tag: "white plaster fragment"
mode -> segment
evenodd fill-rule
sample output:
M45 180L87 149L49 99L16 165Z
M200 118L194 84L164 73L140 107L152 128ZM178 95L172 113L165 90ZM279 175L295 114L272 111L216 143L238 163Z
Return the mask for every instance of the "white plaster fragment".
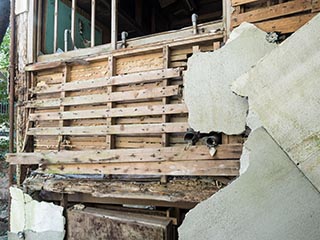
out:
M249 70L256 62L275 47L275 44L271 44L266 41L266 33L260 30L253 25L248 23L243 23L235 32L231 34L232 41L220 49L213 52L201 53L195 53L188 61L188 69L185 74L185 99L189 112L189 125L197 131L208 132L212 131L221 132L228 134L239 134L245 131L246 119L248 104L246 99L236 95L231 91L230 86L233 81L242 74Z
M301 28L285 41L270 53L263 58L256 66L247 73L243 75L234 82L232 88L237 94L244 96L248 96L250 108L258 115L262 124L271 135L305 174L314 185L320 190L320 126L319 122L320 116L320 96L319 92L320 86L320 15L318 15Z
M262 127L251 133L246 143L246 145L249 150L250 164L247 171L232 183L215 194L207 200L200 203L186 215L186 218L179 229L179 239L184 240L192 240L196 239L207 240L257 240L283 239L298 240L305 239L312 240L316 240L320 239L320 194L305 177L302 173L273 139Z
M63 207L52 204L54 203L43 202L39 202L32 199L29 195L22 192L19 188L11 187L10 189L11 201L10 224L10 232L15 233L29 231L41 233L42 232L60 232L64 233L64 229L65 219L63 216Z

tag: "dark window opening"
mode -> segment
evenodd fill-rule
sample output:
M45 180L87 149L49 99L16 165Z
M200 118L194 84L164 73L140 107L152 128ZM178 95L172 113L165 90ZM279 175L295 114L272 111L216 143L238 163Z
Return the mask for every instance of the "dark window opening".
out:
M192 25L191 16L195 12L198 16L197 24L218 20L222 18L222 0L119 0L118 13L118 40L122 39L120 33L124 31L128 33L128 39L171 30L175 30L190 26ZM75 38L74 45L75 49L85 48L91 46L91 0L76 0L77 4L75 22ZM96 0L95 21L95 35L94 46L110 43L111 39L111 0ZM66 35L67 37L67 50L73 50L73 44L70 38L72 0L59 0L58 23L57 51L66 51ZM42 24L41 53L46 54L54 53L54 28L55 0L45 0L42 9L43 13L42 16L44 21Z

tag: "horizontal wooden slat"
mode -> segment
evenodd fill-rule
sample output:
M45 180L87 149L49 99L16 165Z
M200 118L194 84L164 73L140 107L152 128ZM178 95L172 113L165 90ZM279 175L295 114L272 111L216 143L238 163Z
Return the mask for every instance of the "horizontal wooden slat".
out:
M282 34L295 32L297 30L313 18L316 14L315 13L311 14L307 14L296 16L278 19L276 20L271 20L263 22L257 23L255 24L256 26L264 31L268 32L277 31L282 33L284 33Z
M35 100L27 102L26 107L33 108L53 107L66 106L78 105L95 104L111 102L147 99L158 98L168 96L173 96L178 95L180 91L180 88L177 84L176 86L160 87L154 88L135 91L120 92L116 92L101 94L96 94L88 95L73 97L68 97L61 99L59 98L53 99Z
M170 69L164 69L151 71L147 72L143 72L135 73L124 75L113 76L109 78L106 77L94 79L79 81L68 82L63 84L58 84L51 86L40 86L30 90L32 93L41 94L58 92L63 91L77 91L87 89L98 88L100 87L121 85L128 84L136 84L141 83L152 82L163 79L179 77L181 74L181 68L172 68Z
M140 134L163 133L168 133L185 132L188 127L188 123L167 123L163 124L143 124L121 125L107 125L93 126L71 127L59 127L37 128L30 128L27 134L32 135L40 136L41 135L45 136L56 135L67 135L78 136L85 135L83 136L90 135L106 135L111 134L109 135L118 134Z
M239 173L239 168L240 164L239 160L203 160L199 161L172 161L141 163L142 162L126 163L127 164L120 163L98 164L81 164L73 165L75 164L57 165L47 165L43 166L43 170L39 172L58 174L110 174L114 175L119 174L148 175L162 175L181 176L185 175L190 176L237 176Z
M57 120L61 120L59 119L68 120L86 119L97 118L124 117L142 116L149 115L174 114L185 113L189 112L185 104L166 104L168 105L163 105L143 106L139 107L117 108L107 109L85 110L78 111L58 112L52 112L38 113L30 114L29 119L31 121L42 120L40 121Z
M241 5L255 2L260 1L258 0L231 0L232 7L233 6L237 6Z
M232 18L232 22L233 26L237 26L244 22L244 21L253 23L256 22L283 16L296 13L305 11L313 9L312 8L312 3L311 5L312 0L304 0L300 1L293 1L279 4L268 7L258 9L235 15Z
M203 160L213 159L215 160L230 159L239 159L242 151L242 144L226 144L224 145L218 145L216 154L212 157L209 153L207 146L191 146L186 148L185 146L177 147L150 148L134 149L121 149L105 150L73 151L48 152L38 153L25 153L7 154L7 161L11 164L25 164L29 165L36 164L82 164L86 163L90 164L97 163L113 163L148 162L177 161Z

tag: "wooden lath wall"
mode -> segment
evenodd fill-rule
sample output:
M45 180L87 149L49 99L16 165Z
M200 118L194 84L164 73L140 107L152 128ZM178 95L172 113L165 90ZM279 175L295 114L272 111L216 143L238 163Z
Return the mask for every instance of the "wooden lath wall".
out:
M232 6L234 10L231 17L231 24L232 28L239 26L243 22L248 22L253 23L264 31L269 32L275 31L284 34L292 33L294 32L306 23L320 11L320 0L231 0Z
M70 64L64 62L52 63L50 67L44 67L30 66L33 81L30 90L30 99L24 102L24 106L29 110L26 141L32 144L32 148L27 150L35 153L20 154L7 157L11 163L26 162L40 164L43 172L66 174L70 173L75 174L114 174L216 176L234 176L238 175L241 144L235 144L226 136L216 155L212 158L206 146L195 146L187 147L182 138L188 127L187 120L188 111L183 99L183 72L187 66L187 60L193 52L202 51L212 51L219 48L223 40L223 35L211 34L195 41L189 40L184 44L166 44L153 47L118 51L108 55L89 58L85 60L77 60ZM55 151L52 156L50 151Z

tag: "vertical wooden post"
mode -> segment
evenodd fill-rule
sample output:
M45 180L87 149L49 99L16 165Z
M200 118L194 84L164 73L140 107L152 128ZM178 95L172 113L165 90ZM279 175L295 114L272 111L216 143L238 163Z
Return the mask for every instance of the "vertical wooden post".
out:
M115 59L111 54L108 59L108 77L114 76L115 74ZM113 135L107 135L106 138L106 144L107 144L106 148L109 149L113 149L115 144L115 136ZM114 86L108 86L107 89L107 91L110 95L114 90ZM115 119L109 118L107 118L107 125L109 126L113 124L114 120ZM113 102L109 102L108 104L107 102L107 108L110 109L114 107L114 103Z
M117 49L117 45L118 29L118 18L117 14L118 10L118 0L112 0L111 13L111 45L112 49Z
M69 70L69 66L66 65L64 68L63 73L63 79L62 84L65 84L68 80ZM61 136L58 136L58 151L62 150L61 149L61 144L62 144L64 140L64 136L63 135L59 135ZM66 96L66 92L62 90L60 94L61 103L62 101ZM65 120L61 119L59 121L59 126L60 128L64 126L64 121ZM65 107L64 105L60 105L60 113L63 113L65 111Z
M95 45L95 9L96 7L95 0L92 0L91 3L91 47L94 47Z
M32 1L29 1L28 11L29 9L28 19L28 23L27 46L27 61L28 63L32 63L35 61L36 49L36 22L36 16L37 18L36 9L37 4L36 0L31 0Z
M55 53L57 49L58 43L58 22L59 0L55 0L54 18L54 35L53 48L53 52Z
M170 50L168 45L167 45L163 47L163 69L165 69L169 68L170 56ZM169 135L165 133L163 133L162 136L162 146L165 147L169 146ZM163 114L162 117L162 123L166 124L169 120L169 118L167 114ZM169 104L169 100L167 97L163 97L165 98L162 98L162 104L164 105ZM161 176L161 182L165 183L166 181L167 183L167 176ZM168 81L169 80L165 79L163 81L163 87L168 86Z
M41 50L41 46L42 34L41 36L42 30L42 20L43 22L42 15L42 0L38 0L38 4L37 21L37 54L36 54L37 56L40 55Z
M72 47L74 50L75 46L75 26L76 22L75 24L76 12L76 2L77 2L76 0L72 0L72 7L71 22L71 35Z
M224 41L226 41L228 38L230 34L231 30L231 13L232 15L231 6L231 0L223 0L223 23L225 31L225 37Z

